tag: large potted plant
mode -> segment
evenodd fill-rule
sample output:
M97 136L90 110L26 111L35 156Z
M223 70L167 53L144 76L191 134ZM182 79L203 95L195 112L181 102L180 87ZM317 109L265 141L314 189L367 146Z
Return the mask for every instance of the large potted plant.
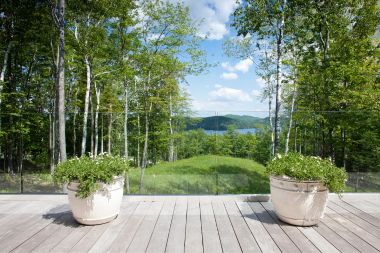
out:
M311 226L317 224L323 216L327 203L329 190L336 193L342 198L342 193L345 189L345 182L347 179L347 173L343 168L339 168L332 164L330 159L322 159L318 157L309 156L305 157L303 155L295 153L291 153L287 155L279 154L271 161L267 164L266 172L270 177L271 198L275 211L279 218L285 222L295 225L302 226Z
M123 193L124 179L124 175L128 167L128 161L119 157L114 157L104 153L96 157L91 156L83 156L80 158L75 157L67 161L56 166L53 177L55 181L68 184L68 197L70 206L74 217L79 223L87 225L92 225L104 223L111 221L119 214Z

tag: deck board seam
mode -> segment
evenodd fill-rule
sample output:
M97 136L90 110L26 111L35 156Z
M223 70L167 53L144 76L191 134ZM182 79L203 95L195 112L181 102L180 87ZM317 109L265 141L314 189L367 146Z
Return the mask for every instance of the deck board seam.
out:
M227 210L225 206L225 204L226 203L222 202L224 208L227 214L228 218L228 219L230 222L231 226L233 230L238 243L242 253L243 252L244 252L239 240L234 227L229 214L228 214Z
M284 234L288 236L288 237L299 250L301 253L302 251L299 247L292 239L282 227L273 217L271 214L272 213L268 211L261 202L259 202L260 204L272 218L275 222L281 229L284 233ZM311 241L300 231L301 234L308 240L319 250L315 244ZM268 234L270 234L269 231ZM273 237L272 239L274 240ZM276 245L279 247L277 244Z
M165 249L165 253L167 248L170 232L172 227L172 225L174 216L174 212L176 208L177 204L176 202L175 202L172 215L170 225L167 236L166 240ZM149 244L148 245L149 247Z
M275 239L274 239L272 235L268 230L266 227L266 226L263 225L263 228L267 231L268 235L272 238L272 241L276 244L277 248L281 251L279 252L282 252L281 248L277 243ZM253 213L255 213L256 216L258 220L262 223L263 223L260 219L258 215L255 212L251 206L252 205L248 205L251 209ZM261 202L259 202L260 204L261 206Z
M365 219L354 213L353 213L345 208L341 206L333 201L331 201L332 203L345 210L350 214L355 216L357 217L366 223L368 223L369 224L375 228L380 231L380 227L377 226L373 224ZM358 224L354 221L345 217L344 214L342 214L338 212L331 208L335 212L347 219L353 223L360 227L364 230L376 237L380 239L380 234L378 235L376 235L369 231L367 227L366 229L365 226ZM363 212L366 214L369 214L365 212ZM375 216L374 218L376 219Z

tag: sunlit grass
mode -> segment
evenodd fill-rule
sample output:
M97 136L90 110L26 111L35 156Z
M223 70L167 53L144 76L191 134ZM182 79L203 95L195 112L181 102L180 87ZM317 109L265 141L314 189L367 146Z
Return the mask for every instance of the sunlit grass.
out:
M264 175L265 167L253 161L246 159L216 156L200 156L169 163L165 162L149 168L145 170L142 194L249 194L270 193L269 183L269 179ZM135 169L130 172L130 193L138 193L139 182L141 173L141 169Z

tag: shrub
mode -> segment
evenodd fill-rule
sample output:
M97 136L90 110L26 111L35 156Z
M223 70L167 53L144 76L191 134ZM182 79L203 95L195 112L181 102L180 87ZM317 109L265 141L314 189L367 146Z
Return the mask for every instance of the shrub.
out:
M108 184L113 183L113 176L119 176L124 175L129 168L129 161L127 161L123 158L115 156L110 156L104 152L95 158L90 154L90 156L82 156L81 158L75 157L63 163L56 165L53 177L55 182L60 182L69 184L74 181L80 182L76 196L82 199L89 197L92 193L96 192L99 187L98 182L102 182Z
M303 155L296 153L289 153L288 155L278 154L273 160L269 162L265 172L269 175L287 176L299 182L302 181L318 181L323 182L325 186L333 192L337 193L341 197L342 191L346 190L345 183L347 180L347 174L345 170L337 167L331 163L330 159L322 159L318 157L309 156L305 157Z

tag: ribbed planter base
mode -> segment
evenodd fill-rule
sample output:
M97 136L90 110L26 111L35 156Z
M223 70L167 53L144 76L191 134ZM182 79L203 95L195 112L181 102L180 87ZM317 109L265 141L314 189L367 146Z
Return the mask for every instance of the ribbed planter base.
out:
M86 225L95 225L105 223L110 221L116 218L119 213L123 195L124 177L114 177L114 184L110 184L98 183L100 187L98 191L93 194L89 197L83 200L76 197L75 196L78 190L79 182L72 182L68 187L68 196L70 207L77 222Z
M303 226L311 226L317 224L323 216L328 200L328 189L321 182L311 181L307 181L297 182L289 178L270 175L271 199L276 213L281 220L292 225Z

